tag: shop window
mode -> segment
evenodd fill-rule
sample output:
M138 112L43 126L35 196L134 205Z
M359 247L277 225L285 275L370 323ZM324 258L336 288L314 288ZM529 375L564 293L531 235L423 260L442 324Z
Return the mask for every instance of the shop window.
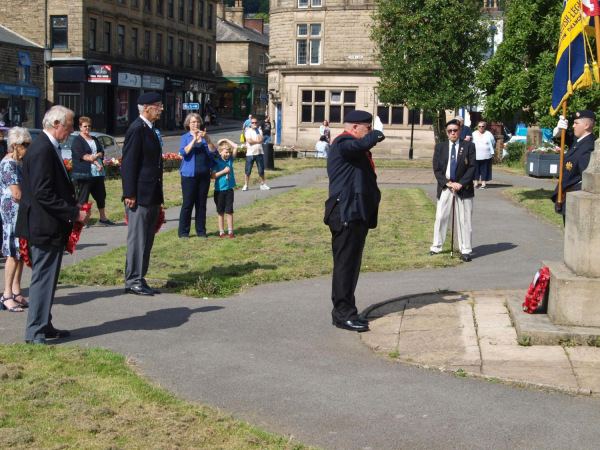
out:
M110 53L111 49L111 23L105 21L104 24L104 49L103 47L104 52L109 53Z
M94 95L88 95L85 100L84 110L84 114L88 115L99 114L105 114L105 100L104 96Z
M212 71L212 47L208 46L207 45L206 60L206 71Z
M180 21L184 21L184 10L185 12L184 4L184 0L179 0L179 6L178 10L179 12L178 17Z
M266 55L263 54L259 55L259 72L260 74L264 74L265 72L265 56Z
M146 61L150 60L150 56L151 38L151 32L149 31L145 31L144 34L144 58Z
M164 0L157 0L156 3L156 11L157 15L164 15Z
M161 62L162 60L162 41L163 35L159 33L156 37L155 56L155 61L157 62Z
M204 1L200 0L199 2L198 0L198 27L204 27Z
M180 39L179 41L178 39L178 58L177 62L178 66L183 66L183 49L184 41Z
M151 0L144 0L144 12L152 13L151 12Z
M309 63L312 65L319 65L321 62L321 44L322 28L321 24L298 24L297 27L297 38L297 65L305 65Z
M131 40L132 44L131 51L131 55L132 57L137 58L138 54L137 55L138 41L138 29L136 28L132 28L131 33Z
M31 62L29 53L25 52L18 52L19 65L18 68L18 76L19 82L24 83L30 83L30 72Z
M89 39L88 41L89 49L93 51L96 50L96 37L97 23L97 19L93 18L90 18L89 23Z
M213 28L213 5L209 3L207 6L207 29L212 30Z
M193 45L195 45L191 42L188 42L188 62L187 67L189 68L193 68Z
M81 98L80 94L76 93L62 93L58 92L58 104L59 104L70 109L74 112L76 116L81 114Z
M59 49L64 48L68 48L68 16L51 16L51 42L52 48Z
M172 37L168 37L167 44L167 63L169 64L173 64L173 52L174 38Z
M189 24L194 24L194 2L193 0L189 0L188 7L188 20Z
M302 101L301 112L301 122L306 123L322 123L325 119L332 123L341 123L344 116L350 112L355 110L356 96L356 91L332 90L327 91L323 90L308 90L302 92L301 97Z
M199 43L198 42L197 49L197 60L198 70L203 70L203 46Z
M125 26L123 25L118 25L118 32L117 51L118 55L124 55L124 51L125 33Z

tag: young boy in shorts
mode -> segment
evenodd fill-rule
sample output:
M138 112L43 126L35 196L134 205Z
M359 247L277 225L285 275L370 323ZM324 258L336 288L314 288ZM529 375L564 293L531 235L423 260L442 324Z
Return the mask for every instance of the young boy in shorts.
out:
M211 171L211 178L215 179L214 194L214 201L217 209L218 217L218 222L220 233L220 237L225 237L224 224L224 215L227 215L228 234L230 238L234 238L233 227L233 213L234 189L236 185L233 168L233 161L237 155L238 145L227 139L220 139L217 144L217 148L219 155L216 160L216 170Z

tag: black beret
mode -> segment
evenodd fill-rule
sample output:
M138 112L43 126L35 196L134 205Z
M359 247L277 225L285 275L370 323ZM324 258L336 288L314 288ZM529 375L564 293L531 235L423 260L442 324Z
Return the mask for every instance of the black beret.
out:
M457 119L453 119L449 121L445 124L445 127L448 127L450 125L456 125L460 127L460 123Z
M365 111L356 110L347 114L344 118L344 123L371 123L374 117L369 113Z
M162 99L160 94L156 92L147 92L138 97L137 104L139 105L152 104L158 102L160 102Z
M596 119L596 116L594 112L589 110L580 110L582 111L577 111L573 116L573 120L579 119L582 118Z

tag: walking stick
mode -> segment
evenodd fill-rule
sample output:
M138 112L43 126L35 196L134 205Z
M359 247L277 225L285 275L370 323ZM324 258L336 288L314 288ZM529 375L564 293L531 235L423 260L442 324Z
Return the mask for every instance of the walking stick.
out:
M452 216L451 235L451 258L453 258L453 253L454 245L453 247L454 239L454 231L455 211L455 196L453 193L452 210Z

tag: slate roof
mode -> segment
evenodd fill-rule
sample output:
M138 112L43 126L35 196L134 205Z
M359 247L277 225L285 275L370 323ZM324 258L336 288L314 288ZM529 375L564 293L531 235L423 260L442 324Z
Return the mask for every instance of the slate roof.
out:
M44 48L37 44L16 33L8 28L4 26L0 25L0 42L10 43L11 44L29 47L38 48Z
M269 36L262 34L255 30L250 28L240 26L240 25L217 18L217 42L252 42L267 46L269 45Z

